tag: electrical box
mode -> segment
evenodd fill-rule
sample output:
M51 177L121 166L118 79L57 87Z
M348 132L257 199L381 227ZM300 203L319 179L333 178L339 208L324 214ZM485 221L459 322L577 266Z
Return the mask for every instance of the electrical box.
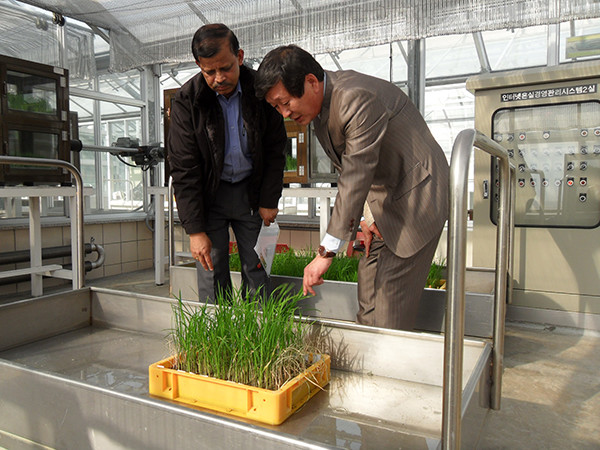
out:
M600 62L585 62L547 68L514 71L503 74L488 74L471 78L467 82L467 87L475 96L475 127L507 149L511 162L516 168L514 277L513 303L521 306L600 314ZM499 187L497 159L476 150L473 228L473 266L493 267Z

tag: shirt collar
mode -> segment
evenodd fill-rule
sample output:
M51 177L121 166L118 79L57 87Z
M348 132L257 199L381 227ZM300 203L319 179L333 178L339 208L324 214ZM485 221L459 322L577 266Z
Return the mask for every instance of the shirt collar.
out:
M325 99L326 88L327 84L327 77L325 71L323 74L323 85L324 83L323 90L323 99ZM321 110L317 116L320 120L321 116L321 113L323 109L323 107L321 107Z
M217 92L215 92L217 98L222 98L227 101L236 96L236 95L240 95L241 97L241 93L242 93L240 81L238 79L238 82L234 91L232 95L228 98L221 94Z

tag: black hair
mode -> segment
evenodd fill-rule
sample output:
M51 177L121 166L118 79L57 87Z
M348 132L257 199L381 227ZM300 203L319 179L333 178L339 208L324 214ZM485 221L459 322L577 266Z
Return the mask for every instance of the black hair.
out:
M201 58L209 58L217 54L221 49L223 39L228 39L230 47L232 53L237 56L239 49L239 43L237 37L226 25L219 23L214 24L207 24L198 29L194 35L192 42L192 52L195 59L197 62Z
M319 81L323 81L324 77L324 71L320 64L306 51L295 45L288 45L279 47L272 50L265 56L258 69L255 79L255 92L258 98L262 99L270 89L280 81L289 93L291 95L295 97L302 97L304 93L305 76L312 73Z

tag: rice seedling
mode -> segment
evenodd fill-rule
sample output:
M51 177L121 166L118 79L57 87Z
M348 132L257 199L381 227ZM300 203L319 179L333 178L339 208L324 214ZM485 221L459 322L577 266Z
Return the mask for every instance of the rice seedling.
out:
M426 283L426 287L437 289L444 289L446 284L445 275L446 267L446 263L445 258L441 260L432 262Z
M276 275L302 278L304 274L304 267L312 261L316 254L314 250L295 251L291 248L289 251L275 254L271 269L271 274ZM323 277L326 280L353 282L357 282L358 265L363 253L359 253L358 255L349 257L343 254L339 254L333 259L330 267ZM445 260L439 260L432 263L425 287L436 288L443 288L444 282L446 265ZM235 271L240 271L241 267L240 258L238 253L232 253L230 256L230 270Z
M175 369L267 389L277 389L312 365L306 355L319 352L309 332L312 328L310 323L295 319L294 315L298 312L297 303L302 297L301 293L293 293L288 285L276 288L268 297L260 293L243 293L239 290L218 294L214 306L205 304L193 306L180 300L173 307L174 325L169 336L176 356Z

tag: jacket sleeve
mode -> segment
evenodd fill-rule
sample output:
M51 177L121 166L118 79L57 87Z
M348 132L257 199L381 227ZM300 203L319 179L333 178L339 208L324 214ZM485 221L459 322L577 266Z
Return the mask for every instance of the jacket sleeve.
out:
M204 187L202 182L205 165L196 138L196 133L191 108L191 101L185 97L177 96L171 107L171 119L168 138L168 157L179 217L187 234L199 233L205 230L205 210Z
M345 144L341 156L342 170L338 180L338 191L332 215L327 232L335 237L345 240L351 240L358 224L368 193L371 188L376 170L379 163L381 145L386 132L389 119L389 115L386 109L378 99L366 90L355 89L337 96L332 102L332 111L336 110L339 117L339 126L345 139Z
M266 208L277 208L279 200L281 196L283 185L283 172L285 164L285 148L287 141L287 135L282 116L272 107L267 103L263 101L266 118L266 127L264 130L262 139L263 149L263 177L260 190L259 206Z

